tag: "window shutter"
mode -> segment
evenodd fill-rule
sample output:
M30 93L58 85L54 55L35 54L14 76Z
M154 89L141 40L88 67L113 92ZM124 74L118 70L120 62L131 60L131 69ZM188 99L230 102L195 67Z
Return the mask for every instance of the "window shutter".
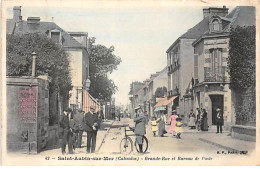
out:
M198 54L194 54L194 78L197 79L198 79Z

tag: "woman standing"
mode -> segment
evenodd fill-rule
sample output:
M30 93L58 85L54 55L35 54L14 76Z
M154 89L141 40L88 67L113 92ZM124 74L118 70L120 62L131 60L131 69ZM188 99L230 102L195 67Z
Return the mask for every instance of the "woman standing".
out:
M207 116L208 113L207 113L206 109L203 109L202 119L201 128L202 131L208 131L208 127Z
M176 119L179 117L175 114L177 114L176 110L174 110L173 109L172 114L169 118L170 124L169 129L169 133L173 134L174 137L175 135L176 130L175 132Z
M189 121L188 126L192 129L196 128L195 127L196 118L194 113L193 112L192 108L189 115Z
M165 122L162 114L160 112L159 123L158 136L161 137L165 136L163 135L167 133L165 129Z

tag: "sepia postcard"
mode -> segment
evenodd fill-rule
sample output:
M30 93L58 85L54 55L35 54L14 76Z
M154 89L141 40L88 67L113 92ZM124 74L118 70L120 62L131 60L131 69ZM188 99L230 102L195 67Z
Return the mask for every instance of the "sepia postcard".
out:
M15 1L3 0L1 8L1 112L1 164L7 166L78 166L211 166L260 166L259 105L259 14L260 5L257 0L246 1L178 0L159 1L146 0L136 1L124 0L82 1L57 0Z

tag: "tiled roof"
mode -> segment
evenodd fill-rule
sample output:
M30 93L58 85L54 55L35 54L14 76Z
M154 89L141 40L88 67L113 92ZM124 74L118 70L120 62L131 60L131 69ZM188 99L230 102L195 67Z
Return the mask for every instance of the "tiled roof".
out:
M235 8L229 13L229 14L224 17L220 17L220 19L230 22L223 30L222 32L209 33L209 25L205 26L208 30L204 33L198 38L193 42L193 46L203 38L210 36L218 36L222 35L227 36L230 31L231 27L242 26L240 27L247 26L252 26L256 24L255 22L256 20L256 12L255 7L249 6L239 6Z
M209 29L209 23L208 25L209 19L209 17L205 17L205 18L193 27L190 29L176 40L167 50L166 52L169 52L176 44L180 39L196 39L198 38Z
M197 24L192 28L190 29L179 38L181 39L196 39L198 38L209 29L209 17L205 17L204 19Z
M256 11L255 7L251 6L238 6L231 12L226 17L231 19L231 25L232 27L241 26L241 27L246 26L252 26L256 24Z
M55 29L60 31L62 36L62 45L63 47L76 48L83 48L83 45L82 45L71 36L70 36L68 32L65 31L56 24L52 22L39 22L39 24L36 29L33 28L28 26L28 22L27 21L23 21L21 22L22 26L22 33L37 33L37 32L46 34L48 31L53 30ZM12 33L11 31L14 26L13 22L10 20L8 21L7 22L7 33ZM17 27L14 29L14 33L19 33L19 29Z
M141 93L143 90L145 88L158 76L162 73L163 73L163 70L164 72L167 68L166 66L164 69L159 72L156 76L151 76L150 79L148 79L146 83L144 85L135 95L137 95L141 94Z

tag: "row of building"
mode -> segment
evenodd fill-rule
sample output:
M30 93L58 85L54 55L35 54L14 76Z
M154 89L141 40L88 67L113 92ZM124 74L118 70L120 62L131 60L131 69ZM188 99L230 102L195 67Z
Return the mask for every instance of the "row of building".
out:
M84 32L68 32L63 29L53 22L47 22L41 21L40 17L28 17L27 20L23 20L21 6L15 6L13 9L13 19L6 19L6 35L22 35L32 33L37 33L45 35L57 44L59 44L69 55L70 69L73 89L69 92L71 96L68 101L63 99L59 92L50 92L49 87L50 79L46 76L35 76L35 69L31 76L11 76L6 78L7 104L7 147L8 151L19 151L29 153L36 153L49 146L57 145L57 136L59 128L58 123L58 118L65 108L69 107L73 109L82 109L86 112L89 112L90 106L95 105L98 110L102 109L103 111L104 118L111 118L111 115L114 111L114 100L100 103L88 93L88 88L90 87L89 72L89 59L90 53L89 48L88 33ZM33 66L37 61L37 57L32 64Z
M220 7L212 7L203 9L203 19L197 24L175 40L171 46L166 51L167 64L166 68L147 79L143 82L133 82L131 85L130 97L132 112L133 114L133 108L139 105L143 106L144 110L149 114L149 119L153 116L156 110L163 110L167 112L167 117L171 114L172 110L177 110L177 112L183 119L186 124L189 119L189 113L192 109L195 113L196 108L205 108L208 113L208 121L209 125L215 125L216 109L220 108L224 114L224 124L227 130L235 124L234 109L232 102L232 93L229 87L230 80L227 68L227 60L229 52L229 40L230 30L238 26L254 26L256 17L255 8L253 7L242 6L236 7L230 12L226 6ZM156 96L156 89L166 87L161 96Z

